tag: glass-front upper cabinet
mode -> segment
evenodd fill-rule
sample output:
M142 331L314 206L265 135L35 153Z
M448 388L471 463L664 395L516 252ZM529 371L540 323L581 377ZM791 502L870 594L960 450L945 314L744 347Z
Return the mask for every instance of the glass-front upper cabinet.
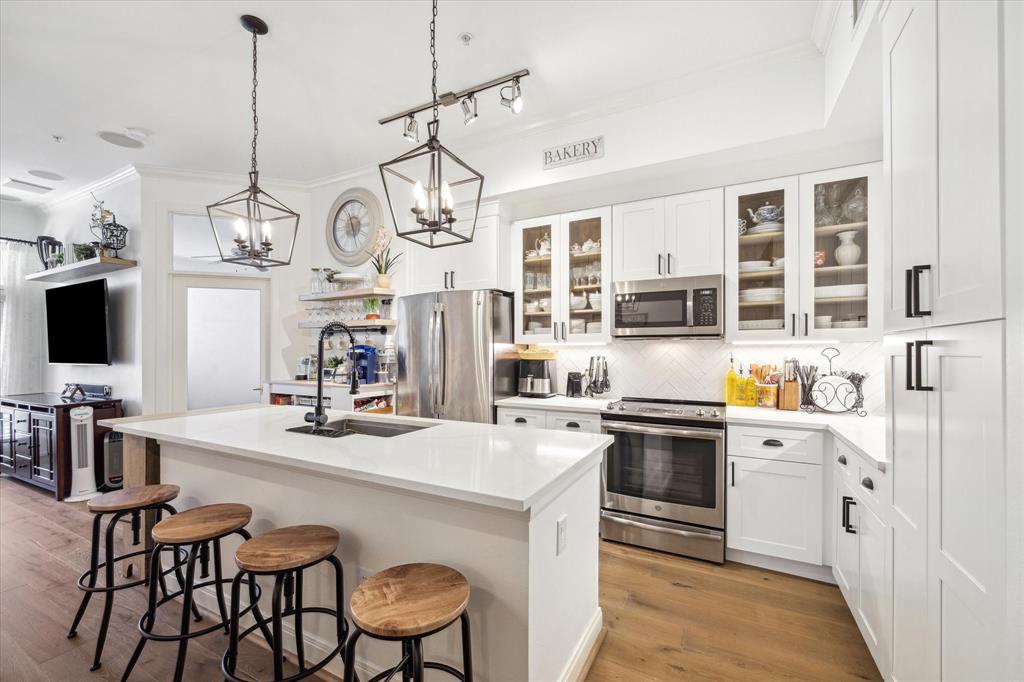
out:
M516 305L515 336L517 343L588 342L610 341L611 323L611 258L611 211L609 207L514 222L512 228L513 257L511 272L517 295Z
M800 236L800 213L797 209L799 184L796 176L727 187L725 191L726 275L726 335L733 339L764 340L793 338L801 334L797 324L799 301L798 257Z
M881 207L880 164L872 163L809 174L800 176L802 233L800 249L801 335L807 338L846 340L869 340L879 338L881 333L882 296L880 238L872 237L880 223Z

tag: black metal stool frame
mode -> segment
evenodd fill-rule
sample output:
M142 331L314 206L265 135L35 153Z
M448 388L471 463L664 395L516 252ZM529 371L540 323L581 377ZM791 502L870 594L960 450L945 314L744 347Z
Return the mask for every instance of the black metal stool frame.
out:
M106 593L104 608L91 671L99 669L112 609L114 592L147 583L146 578L115 585L114 567L117 563L141 555L150 556L154 549L144 549L114 556L114 535L118 522L127 515L132 515L133 547L139 544L140 517L142 512L155 510L159 522L164 511L173 516L177 511L166 502L115 512L94 512L90 560L90 568L80 576L77 582L78 587L85 592L67 636L70 640L77 636L77 629L95 592ZM173 565L166 570L161 570L158 576L160 587L164 595L168 594L165 576L174 571L180 586L184 584L181 567L185 565L186 558L182 550L176 553ZM101 523L105 515L111 516L105 529L104 562L99 562ZM105 585L97 586L100 569L104 569ZM193 612L197 622L201 616L193 605Z
M147 641L177 641L179 645L173 681L182 682L188 640L222 629L227 633L229 629L229 620L222 587L229 581L223 578L221 561L220 540L234 534L240 535L245 541L251 539L251 535L243 528L195 543L169 544L155 543L152 554L149 584L149 606L139 621L138 628L141 636L121 678L122 682L126 682L138 660ZM185 576L182 589L157 600L160 551L166 548L182 549L186 544L189 545ZM193 597L193 590L211 585L215 587L221 621L199 630L190 632L189 613L196 609ZM179 596L183 598L180 632L176 634L158 634L154 632L157 608ZM260 590L254 581L249 581L250 605L240 613L239 617L252 611L262 621L258 605ZM201 563L200 579L208 577L209 547L211 543L213 547L214 579L195 583L196 561ZM270 633L263 627L263 633L269 644L271 640Z
M402 643L402 659L396 666L385 670L371 678L368 682L388 681L401 670L404 681L423 682L426 669L435 669L443 671L464 682L473 682L470 624L469 614L464 610L459 617L432 631L412 637L387 637L365 632L355 624L346 646L344 659L345 664L343 682L359 682L355 672L355 646L360 636L365 634L374 639L385 641L398 641ZM461 621L463 668L461 672L449 665L437 662L425 661L422 649L422 640L444 630L453 624L457 620Z
M240 569L232 583L232 607L229 645L222 658L222 673L228 682L247 682L235 676L239 642L256 629L260 628L271 647L274 659L274 682L295 682L309 677L323 668L337 655L345 656L344 651L349 629L344 613L343 566L333 554L299 567L279 572L257 572ZM275 580L272 596L272 637L265 636L266 620L258 613L254 616L257 622L239 633L239 620L242 613L237 614L239 601L240 584L247 575L251 585L261 575L274 576ZM318 613L335 616L337 625L337 646L322 659L308 668L305 661L302 616L308 613ZM303 582L302 571L327 560L333 567L335 575L336 608L303 606L302 598ZM284 679L283 665L284 659L282 635L282 618L295 617L296 657L300 672ZM282 594L285 602L282 610Z

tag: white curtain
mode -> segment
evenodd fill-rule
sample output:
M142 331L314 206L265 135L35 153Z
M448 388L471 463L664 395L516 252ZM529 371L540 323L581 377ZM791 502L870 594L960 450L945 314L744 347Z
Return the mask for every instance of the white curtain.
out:
M25 281L25 276L41 268L34 246L0 239L0 396L40 391L42 387L43 335L44 318L42 284Z

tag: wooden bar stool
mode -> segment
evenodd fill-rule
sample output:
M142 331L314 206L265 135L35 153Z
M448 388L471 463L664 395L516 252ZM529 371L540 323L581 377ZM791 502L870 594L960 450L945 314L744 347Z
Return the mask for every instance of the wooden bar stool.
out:
M179 642L174 678L175 682L182 680L189 640L220 629L228 633L228 616L224 596L223 585L228 581L223 577L220 553L220 539L235 533L248 541L252 537L244 528L251 519L252 510L244 504L212 504L191 509L167 518L154 525L152 532L154 543L150 572L148 609L139 622L140 639L122 676L122 682L128 679L148 640ZM188 546L185 573L181 589L158 600L157 595L160 551L166 548L182 549ZM193 594L195 589L212 585L215 589L221 620L214 624L194 632L190 631L189 616L195 609ZM159 634L154 632L157 608L179 596L183 598L180 632L171 634ZM255 582L249 582L250 605L238 615L243 615L251 610L259 617L258 603L259 589ZM200 579L208 578L211 544L215 578L196 582L196 562L200 563Z
M133 545L138 546L141 515L144 511L155 510L158 521L166 513L173 515L177 512L168 503L178 497L179 487L172 485L148 485L127 488L92 498L87 503L88 510L94 514L90 556L90 568L78 578L78 587L85 592L67 636L69 639L77 636L77 629L94 593L104 593L106 597L91 671L99 670L113 603L114 592L144 584L147 579L140 579L115 585L115 563L141 555L149 555L152 550L143 549L115 556L114 532L119 521L127 515L131 516L133 535ZM158 570L156 574L162 592L166 597L167 591L165 577L167 573L176 572L179 584L184 585L181 568L184 564L184 553L175 553L173 564L168 570ZM101 525L104 516L108 516L104 540L104 561L99 562ZM98 577L102 568L105 578L103 586L97 585ZM196 609L195 615L198 620L199 615Z
M318 672L343 650L348 632L348 624L344 616L343 567L334 554L339 544L339 532L333 528L317 525L299 525L272 530L245 542L236 550L235 560L239 570L232 584L229 646L222 658L222 671L226 679L232 682L242 682L235 674L237 663L239 641L259 627L265 631L267 621L257 614L256 623L239 633L239 595L241 582L246 578L251 586L259 575L275 576L271 622L272 634L268 639L274 655L274 682L292 682L306 678ZM307 668L304 653L303 614L318 613L334 616L337 624L337 646L316 664ZM323 561L329 562L334 567L336 608L304 606L303 601L303 571ZM298 673L285 678L283 668L282 619L294 616L294 627Z
M442 564L416 563L396 566L375 574L361 583L351 596L350 609L355 628L347 643L345 653L344 682L355 682L355 644L363 633L374 638L402 642L402 659L397 665L376 675L369 682L387 679L401 671L403 680L423 682L425 668L441 670L465 682L473 681L469 616L466 611L470 593L469 583L461 573ZM457 620L461 620L463 672L442 663L423 661L422 639L446 628Z

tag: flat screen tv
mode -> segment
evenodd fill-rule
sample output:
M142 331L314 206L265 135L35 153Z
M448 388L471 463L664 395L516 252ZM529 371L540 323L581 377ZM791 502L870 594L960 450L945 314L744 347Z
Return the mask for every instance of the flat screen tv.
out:
M107 280L100 279L72 285L52 288L45 291L49 362L54 364L111 365L110 332Z

